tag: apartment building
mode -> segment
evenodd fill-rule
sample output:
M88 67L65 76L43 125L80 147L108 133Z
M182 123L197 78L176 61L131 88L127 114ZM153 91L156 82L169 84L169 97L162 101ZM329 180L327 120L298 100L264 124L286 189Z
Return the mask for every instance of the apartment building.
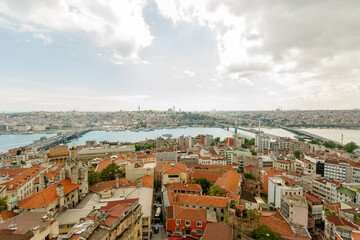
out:
M306 227L308 226L308 207L307 202L305 197L298 195L283 195L281 199L281 215L289 222L294 224L298 224L303 226Z
M274 203L274 204L276 208L280 208L281 206L281 199L283 196L290 195L297 195L302 196L303 192L303 188L299 186L291 186L287 185L285 180L279 177L271 177L267 180L269 181L268 186L268 202L270 203Z
M351 183L351 176L352 170L350 164L344 161L325 160L324 167L324 177L329 179L338 180L349 183L350 181Z
M323 178L317 178L313 180L313 181L311 193L322 200L323 201L327 204L336 203L337 201L337 189L341 184L341 182L337 181L333 181L327 180Z

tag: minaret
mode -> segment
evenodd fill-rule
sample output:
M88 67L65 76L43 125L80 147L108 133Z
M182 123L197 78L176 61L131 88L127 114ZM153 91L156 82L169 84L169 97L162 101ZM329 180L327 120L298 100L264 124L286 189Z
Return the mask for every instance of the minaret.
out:
M341 139L341 145L343 145L343 134L342 132Z

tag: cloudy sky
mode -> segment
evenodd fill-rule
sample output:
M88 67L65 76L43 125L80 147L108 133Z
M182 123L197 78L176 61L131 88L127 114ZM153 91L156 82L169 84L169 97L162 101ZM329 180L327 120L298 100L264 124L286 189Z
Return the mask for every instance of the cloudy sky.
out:
M136 110L139 104L143 109L165 110L174 105L184 111L223 110L273 110L280 106L284 109L347 109L360 108L360 1L311 0L295 1L266 0L262 1L244 0L152 0L148 1L126 0L0 0L0 111L65 110L98 111Z

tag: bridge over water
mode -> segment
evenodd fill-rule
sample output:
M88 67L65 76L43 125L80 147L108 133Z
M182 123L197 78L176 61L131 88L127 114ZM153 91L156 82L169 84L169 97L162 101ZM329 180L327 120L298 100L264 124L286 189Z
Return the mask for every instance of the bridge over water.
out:
M38 150L47 149L52 146L55 146L66 142L74 138L77 138L90 131L92 131L89 129L83 129L85 130L74 131L60 132L55 136L48 138L37 140L32 143L25 146L23 147L26 149L34 149L38 151Z
M312 139L323 142L327 141L331 141L337 144L341 144L340 143L323 137L315 134L309 133L309 132L294 128L286 127L282 126L280 128L293 133L297 135L298 136L303 137L308 139Z
M219 123L217 123L217 126L229 130L230 128L234 128L235 129L235 133L237 133L238 130L240 130L248 132L255 134L259 132L258 130L245 128L234 125ZM280 136L273 135L268 133L264 133L263 131L260 131L262 136L267 136L271 138L279 138Z

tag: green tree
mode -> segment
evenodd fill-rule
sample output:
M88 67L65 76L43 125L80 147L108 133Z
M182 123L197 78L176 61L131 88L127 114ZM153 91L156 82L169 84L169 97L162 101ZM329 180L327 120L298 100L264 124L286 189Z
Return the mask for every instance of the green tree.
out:
M295 151L294 154L294 155L298 160L300 158L301 154L299 151Z
M121 178L125 176L124 172L120 167L120 166L114 163L110 163L106 168L101 171L101 176L100 174L101 180L102 181L107 181L114 180L118 174L120 179Z
M257 155L256 150L255 152L252 148L250 151L252 155Z
M212 184L208 179L204 178L199 178L195 179L194 183L199 184L202 188L204 194L207 194L209 189L212 185Z
M305 142L305 139L303 138L298 138L298 141Z
M255 209L248 209L250 210L246 210L247 217L251 220L256 221L254 222L258 222L260 218L260 214L261 215L259 211Z
M276 240L281 240L281 235L278 233L274 231L268 226L263 224L264 225L261 225L257 228L251 233L252 237L256 240L269 240L267 239Z
M220 137L217 137L214 139L215 143L219 143L220 141Z
M316 140L312 139L312 140L308 142L311 144L320 144L320 142Z
M246 173L244 172L243 174L246 179L255 179L255 177L253 173Z
M208 191L208 195L215 196L223 196L224 194L223 190L218 186L213 185L213 186L210 187Z
M328 148L333 148L333 149L337 147L336 143L335 143L332 141L327 141L323 142L323 145Z
M358 147L355 142L351 142L347 143L346 145L344 145L342 149L348 152L348 153L352 153L357 147L358 149Z
M2 197L4 198L0 198L0 213L2 211L6 211L7 209L7 197Z
M92 185L101 181L100 175L101 176L100 172L92 172L88 174L88 179L89 185Z

